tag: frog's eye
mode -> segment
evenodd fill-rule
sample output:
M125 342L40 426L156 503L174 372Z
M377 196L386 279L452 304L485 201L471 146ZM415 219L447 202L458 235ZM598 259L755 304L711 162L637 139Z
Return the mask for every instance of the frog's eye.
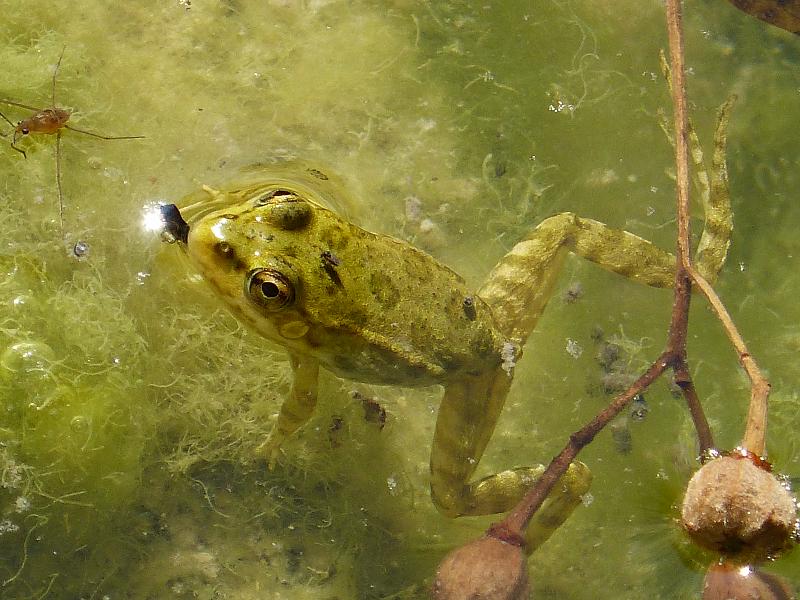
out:
M258 197L254 202L254 206L264 206L270 204L274 204L279 202L296 198L296 195L290 191L282 189L278 189L276 190L272 190Z
M245 290L248 297L255 303L268 311L275 311L285 307L294 301L294 285L284 274L272 269L261 268L251 271L246 281Z
M278 189L267 192L253 201L255 208L266 207L263 217L267 222L284 230L295 230L305 227L310 221L312 217L312 208L304 199L293 192L282 189Z

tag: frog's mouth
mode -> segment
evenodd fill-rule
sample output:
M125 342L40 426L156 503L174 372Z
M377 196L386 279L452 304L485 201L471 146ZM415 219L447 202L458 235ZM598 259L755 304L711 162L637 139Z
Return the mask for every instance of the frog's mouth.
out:
M175 204L165 204L160 207L161 214L164 225L164 233L176 240L181 242L187 245L190 226L182 216L179 210Z

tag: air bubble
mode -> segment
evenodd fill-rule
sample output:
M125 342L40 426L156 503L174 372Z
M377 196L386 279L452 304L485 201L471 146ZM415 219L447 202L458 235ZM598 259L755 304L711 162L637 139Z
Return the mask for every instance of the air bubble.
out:
M18 342L9 346L0 357L0 366L6 370L16 374L23 374L46 371L55 360L55 354L49 346L41 342Z
M30 297L26 295L18 295L11 300L11 304L13 308L22 308L26 306L30 301Z
M89 244L84 241L79 241L75 243L73 249L73 253L76 258L84 258L88 255L89 249Z
M77 434L81 434L85 433L89 430L90 426L90 422L89 418L83 415L76 415L71 419L70 423L70 427L73 432Z

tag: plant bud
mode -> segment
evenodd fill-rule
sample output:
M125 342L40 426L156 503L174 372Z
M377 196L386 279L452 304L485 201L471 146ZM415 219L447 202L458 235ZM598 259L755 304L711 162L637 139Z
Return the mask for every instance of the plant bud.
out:
M791 600L795 597L787 583L777 576L762 572L749 566L738 566L724 563L710 565L704 581L702 600Z
M739 563L758 563L777 554L791 546L798 527L796 503L789 491L763 466L767 464L742 450L730 455L714 459L697 471L688 484L682 508L682 526L697 544L729 557L735 557ZM759 466L753 463L759 460Z
M486 536L459 548L447 555L440 565L432 589L433 600L529 600L529 587L527 571L527 557L523 548L492 537Z

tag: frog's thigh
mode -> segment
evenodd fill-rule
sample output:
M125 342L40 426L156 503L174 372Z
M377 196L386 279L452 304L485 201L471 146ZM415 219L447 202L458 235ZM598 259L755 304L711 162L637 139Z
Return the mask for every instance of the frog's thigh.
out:
M466 381L454 382L447 385L438 414L431 456L431 488L433 501L442 512L450 516L492 514L505 511L516 503L524 492L541 472L541 468L523 468L504 471L473 483L467 483L473 474L491 436L512 379L504 372L499 369L482 377L470 377Z
M517 244L495 267L478 293L481 298L490 304L498 324L506 334L521 342L530 334L548 301L566 252L571 251L611 271L643 284L656 287L670 287L673 282L675 257L648 241L628 232L612 228L598 221L582 218L570 213L563 213L546 219L535 228L528 237Z
M313 413L317 400L317 392L319 369L319 362L313 357L290 354L290 362L293 373L293 381L290 395L281 406L277 421L267 440L259 449L265 453L270 466L274 465L280 445L289 436L306 423Z

